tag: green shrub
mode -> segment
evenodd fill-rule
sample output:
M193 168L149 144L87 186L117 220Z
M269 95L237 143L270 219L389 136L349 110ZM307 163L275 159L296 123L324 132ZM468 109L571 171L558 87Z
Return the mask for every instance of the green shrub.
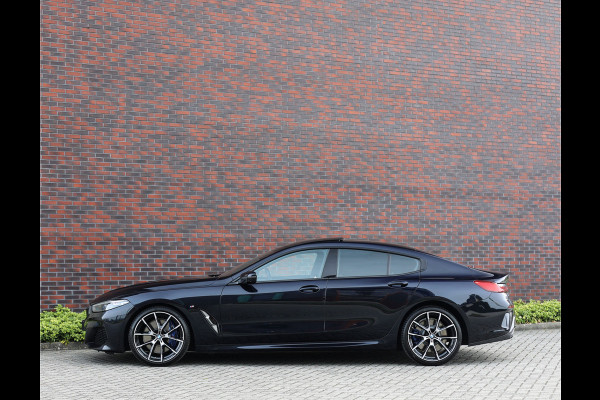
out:
M540 302L541 301L532 300L527 303L522 300L516 300L514 303L514 307L517 324L524 324L548 322L557 322L561 321L561 302L557 300L551 300Z
M81 323L85 317L85 312L77 313L61 305L57 305L53 311L44 311L40 313L40 342L61 342L65 343L83 341L85 333L81 328Z

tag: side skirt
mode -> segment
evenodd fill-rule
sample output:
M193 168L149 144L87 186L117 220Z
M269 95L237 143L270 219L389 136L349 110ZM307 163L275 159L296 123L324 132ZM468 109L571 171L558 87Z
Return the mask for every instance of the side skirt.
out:
M376 340L371 341L337 342L321 342L299 343L284 343L240 345L206 345L196 346L196 351L201 352L236 351L245 350L307 350L330 349L342 349L368 347L369 348L384 348L381 342Z

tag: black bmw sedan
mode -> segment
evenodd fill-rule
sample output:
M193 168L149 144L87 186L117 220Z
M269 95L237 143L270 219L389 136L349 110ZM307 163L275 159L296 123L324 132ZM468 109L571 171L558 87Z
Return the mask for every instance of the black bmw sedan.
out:
M439 365L450 361L457 353L461 345L476 345L510 339L513 335L515 318L512 304L507 293L507 275L473 269L412 248L390 244L329 238L301 242L279 248L219 275L200 279L172 280L138 284L110 291L91 302L83 327L86 332L85 341L89 348L110 353L131 350L137 359L150 365L165 366L180 360L188 350L207 352L227 350L300 349L402 349L415 362L426 365Z

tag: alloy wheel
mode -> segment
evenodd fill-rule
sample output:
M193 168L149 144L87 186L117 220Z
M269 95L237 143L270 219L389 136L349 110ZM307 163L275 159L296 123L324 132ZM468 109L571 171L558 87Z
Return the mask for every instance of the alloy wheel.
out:
M410 316L403 330L404 334L403 347L410 357L421 364L430 365L440 365L450 360L458 351L462 338L459 324L457 320L450 314L444 310L436 308L430 308L418 311Z
M162 309L152 309L139 316L132 326L130 333L130 346L137 358L147 363L154 365L165 365L176 361L182 357L188 348L187 327L182 318L173 312Z

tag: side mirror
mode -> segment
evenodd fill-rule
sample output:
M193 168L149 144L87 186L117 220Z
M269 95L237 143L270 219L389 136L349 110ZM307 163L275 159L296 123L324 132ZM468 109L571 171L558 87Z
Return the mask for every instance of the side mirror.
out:
M239 283L242 285L247 285L256 283L257 279L257 277L256 273L252 271L253 272L247 272L241 275L240 278Z

